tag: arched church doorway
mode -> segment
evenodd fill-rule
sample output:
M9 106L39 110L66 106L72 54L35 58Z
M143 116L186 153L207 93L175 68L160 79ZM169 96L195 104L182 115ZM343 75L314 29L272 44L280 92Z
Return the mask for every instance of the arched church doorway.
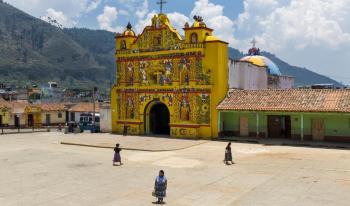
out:
M150 109L149 118L149 130L152 134L169 135L170 135L170 125L169 127L170 119L170 114L168 109L166 105L162 103L155 103Z

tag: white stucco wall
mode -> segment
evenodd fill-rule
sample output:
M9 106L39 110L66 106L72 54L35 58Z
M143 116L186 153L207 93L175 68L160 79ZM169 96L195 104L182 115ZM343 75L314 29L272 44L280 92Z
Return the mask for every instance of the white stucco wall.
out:
M247 62L233 61L229 61L229 87L232 88L250 90L266 89L268 84L267 79L267 73L266 68L253 65L253 64Z
M103 132L108 133L112 131L112 126L111 113L111 109L109 108L100 108L100 128L101 132Z
M294 87L294 78L289 76L280 76L279 79L279 85L280 89L290 89Z
M61 118L58 117L59 111L50 111L48 112L42 112L41 115L41 120L42 124L46 125L46 115L49 114L50 116L50 124L60 124L64 125L65 124L66 116L66 112L64 111L59 112L62 114Z

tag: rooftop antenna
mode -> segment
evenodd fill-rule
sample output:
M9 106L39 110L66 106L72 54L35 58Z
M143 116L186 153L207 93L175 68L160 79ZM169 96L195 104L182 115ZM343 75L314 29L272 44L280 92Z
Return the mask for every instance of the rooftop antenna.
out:
M160 5L160 13L163 13L163 5L167 3L167 2L163 0L159 0L161 1L157 2L158 5Z

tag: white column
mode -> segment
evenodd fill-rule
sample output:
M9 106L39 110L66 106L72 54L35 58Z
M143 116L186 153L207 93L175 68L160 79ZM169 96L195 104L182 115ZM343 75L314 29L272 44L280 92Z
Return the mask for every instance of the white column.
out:
M301 141L304 141L304 117L302 113L301 116Z

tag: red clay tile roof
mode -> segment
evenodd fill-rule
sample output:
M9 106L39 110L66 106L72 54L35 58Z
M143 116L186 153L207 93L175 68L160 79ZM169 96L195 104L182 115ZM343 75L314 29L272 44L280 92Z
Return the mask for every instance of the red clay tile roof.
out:
M335 112L350 113L350 89L339 89L335 90L327 89L301 89L279 90L243 90L231 89L229 94L217 107L218 110L254 111L279 111L302 112Z
M11 109L12 107L10 103L5 100L1 98L0 99L0 109L4 108Z
M93 112L93 103L87 102L82 102L77 104L76 104L69 109L70 112ZM99 103L96 102L95 107L95 112L99 112Z
M41 110L44 111L65 111L67 109L65 105L60 103L44 103L46 104L41 104Z
M11 102L12 106L12 113L23 113L25 112L25 108L28 106L30 106L30 104L26 102Z

